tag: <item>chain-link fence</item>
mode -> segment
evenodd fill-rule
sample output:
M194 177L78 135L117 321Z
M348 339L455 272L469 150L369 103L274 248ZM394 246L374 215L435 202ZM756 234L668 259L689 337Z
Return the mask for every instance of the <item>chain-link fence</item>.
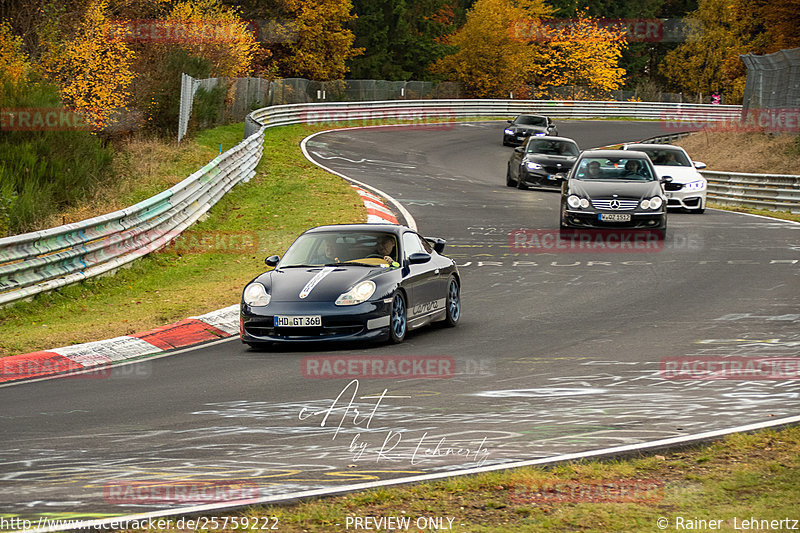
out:
M190 116L201 128L242 121L251 110L276 105L324 102L349 102L403 100L458 99L461 95L458 83L447 82L367 80L342 80L322 82L299 78L269 80L258 78L212 78L199 81L183 73L178 133L179 141L185 136L190 124ZM511 99L527 99L534 96L538 99L565 100L600 100L621 101L684 102L682 95L670 93L641 93L637 91L611 91L601 94L581 86L550 87L530 88L527 94L509 95Z
M800 106L800 48L779 51L771 54L761 55L748 54L740 56L747 68L747 76L743 99L742 112L742 121L747 120L757 110L767 110L780 111L796 117Z

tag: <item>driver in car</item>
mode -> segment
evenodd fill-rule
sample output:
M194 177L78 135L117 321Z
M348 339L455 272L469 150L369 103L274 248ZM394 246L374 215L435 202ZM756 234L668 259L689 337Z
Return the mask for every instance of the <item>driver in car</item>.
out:
M386 262L391 263L395 261L395 239L390 235L387 234L379 236L376 249L376 255L381 255Z

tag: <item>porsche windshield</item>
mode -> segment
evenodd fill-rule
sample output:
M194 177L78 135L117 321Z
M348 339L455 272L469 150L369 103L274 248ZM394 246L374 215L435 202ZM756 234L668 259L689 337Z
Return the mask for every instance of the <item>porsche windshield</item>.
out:
M317 232L301 235L288 250L280 262L280 268L299 266L320 266L346 263L355 264L366 264L370 266L387 262L387 257L393 261L397 261L397 240L393 233L355 231L357 232Z
M656 179L651 170L650 166L646 160L641 158L616 158L612 159L604 158L583 158L580 162L578 167L574 175L578 180L620 180L643 181L653 181Z
M546 155L556 155L577 157L579 155L579 151L577 147L574 143L563 141L536 138L529 140L526 151L528 153L536 153Z

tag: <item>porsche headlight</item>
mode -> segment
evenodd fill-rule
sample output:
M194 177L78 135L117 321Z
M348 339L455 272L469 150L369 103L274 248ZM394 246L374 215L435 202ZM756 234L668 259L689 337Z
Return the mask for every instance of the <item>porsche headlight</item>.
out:
M264 286L261 283L255 282L248 285L244 290L243 299L246 304L250 306L264 306L268 305L271 299Z
M694 181L686 184L682 187L686 191L697 191L705 189L706 185L706 180L697 180L699 181Z
M533 170L542 169L543 167L542 165L533 161L526 161L526 166L529 170Z
M514 130L508 128L504 130L504 133L508 135L512 135L514 134Z
M640 203L641 209L650 209L655 210L660 209L663 203L661 197L657 196L649 199L645 199Z
M376 284L372 281L368 280L358 283L346 292L342 294L336 299L335 304L341 306L354 305L362 303L371 297L374 293L376 289Z

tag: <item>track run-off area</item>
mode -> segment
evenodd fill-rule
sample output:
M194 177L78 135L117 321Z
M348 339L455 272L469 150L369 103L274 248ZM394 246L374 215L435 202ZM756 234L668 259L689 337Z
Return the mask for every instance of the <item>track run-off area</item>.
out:
M666 439L690 442L695 434L790 420L800 414L800 384L796 365L800 359L800 224L712 209L701 215L670 212L666 239L644 250L517 249L510 245L510 235L524 229L541 236L558 234L559 193L552 191L518 190L505 186L505 167L512 149L501 145L503 121L350 129L316 134L304 145L313 162L378 189L404 205L422 235L447 239L445 253L457 261L462 278L463 317L456 328L429 327L411 333L402 345L297 347L266 352L251 351L235 337L118 367L103 376L62 378L0 387L0 514L9 517L96 519L183 508L189 503L176 497L138 497L129 488L152 485L203 486L240 482L250 489L245 498L284 500L304 491L324 491L628 446L641 446ZM627 121L559 121L560 135L574 138L583 149L663 134L659 124ZM769 379L707 379L664 372L681 357L717 361L764 359L780 362ZM376 372L333 373L337 363L355 358ZM418 361L417 377L390 375L404 361Z

